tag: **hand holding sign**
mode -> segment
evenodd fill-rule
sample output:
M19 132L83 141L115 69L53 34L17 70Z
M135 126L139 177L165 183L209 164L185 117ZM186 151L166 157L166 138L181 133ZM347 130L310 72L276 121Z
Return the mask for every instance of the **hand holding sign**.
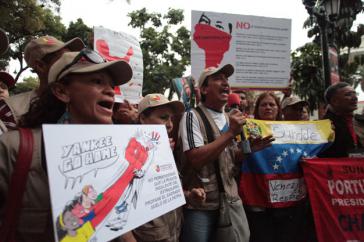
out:
M269 135L265 137L264 138L260 136L258 137L249 137L249 140L252 151L255 152L261 150L270 146L271 146L273 141L275 140L273 136L271 135Z

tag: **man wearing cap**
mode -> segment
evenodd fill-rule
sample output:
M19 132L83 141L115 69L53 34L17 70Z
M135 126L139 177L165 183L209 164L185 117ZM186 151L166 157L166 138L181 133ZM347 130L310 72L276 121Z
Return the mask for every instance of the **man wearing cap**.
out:
M326 119L330 119L334 125L335 131L335 139L333 144L326 150L319 155L321 157L348 157L350 152L355 152L359 145L357 136L354 130L353 123L353 113L357 108L358 99L355 90L347 83L343 82L339 82L332 85L326 89L324 97L328 105L327 111L324 117Z
M289 121L295 121L304 120L304 107L305 107L309 106L307 102L299 99L298 97L294 96L289 96L291 97L287 97L282 101L281 105L282 111L284 118L284 120Z
M6 102L7 108L11 110L14 122L9 128L13 129L19 121L19 117L28 111L31 100L35 97L39 96L48 84L48 73L50 68L60 57L64 53L70 51L79 51L84 48L84 44L81 39L75 38L65 43L51 36L44 36L31 40L26 46L24 52L24 58L29 67L38 75L40 82L38 89L12 96L4 101ZM0 102L0 108L6 105L2 102Z
M230 88L227 78L233 74L234 70L232 65L228 64L219 68L209 67L202 72L198 82L201 94L201 102L196 110L193 109L185 113L182 117L179 130L185 159L181 161L181 170L184 189L190 190L196 187L200 187L204 189L206 193L206 201L199 205L187 204L184 214L184 222L182 236L182 241L186 242L195 241L207 242L211 240L216 229L216 223L219 216L219 192L222 192L217 180L217 175L220 174L224 189L228 196L241 203L238 193L237 185L234 179L233 168L238 157L235 152L236 150L232 141L236 135L240 134L242 130L242 126L245 122L243 115L239 110L233 110L228 116L224 111L224 107L228 100ZM242 229L245 236L242 241L249 241L249 230L244 212L242 209L241 217ZM202 117L201 113L205 115L212 129L214 141L208 142L206 124ZM219 172L214 168L218 165Z

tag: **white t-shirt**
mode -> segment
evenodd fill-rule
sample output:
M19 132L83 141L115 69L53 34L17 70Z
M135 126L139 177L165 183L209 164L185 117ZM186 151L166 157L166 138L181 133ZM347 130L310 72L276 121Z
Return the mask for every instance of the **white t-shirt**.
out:
M179 134L182 140L183 150L184 152L204 145L203 135L202 134L198 119L192 110L185 112L180 122L179 130ZM207 109L215 123L222 133L227 131L229 127L224 113L215 111L210 109Z

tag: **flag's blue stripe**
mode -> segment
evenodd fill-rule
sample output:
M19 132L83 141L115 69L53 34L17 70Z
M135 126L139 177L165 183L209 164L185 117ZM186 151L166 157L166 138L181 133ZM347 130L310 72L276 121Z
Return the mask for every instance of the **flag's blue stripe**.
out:
M243 162L242 169L242 173L269 174L275 174L294 173L299 171L300 169L298 162L301 161L302 156L311 157L315 157L318 153L327 148L330 144L274 144L272 146L258 152L252 154Z

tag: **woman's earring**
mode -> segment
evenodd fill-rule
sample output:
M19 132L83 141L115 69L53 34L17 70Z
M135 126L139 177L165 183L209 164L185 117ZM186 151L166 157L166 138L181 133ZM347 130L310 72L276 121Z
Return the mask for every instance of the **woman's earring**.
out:
M70 122L71 117L69 111L68 104L67 104L65 112L63 114L60 118L57 123L60 124L69 124Z

